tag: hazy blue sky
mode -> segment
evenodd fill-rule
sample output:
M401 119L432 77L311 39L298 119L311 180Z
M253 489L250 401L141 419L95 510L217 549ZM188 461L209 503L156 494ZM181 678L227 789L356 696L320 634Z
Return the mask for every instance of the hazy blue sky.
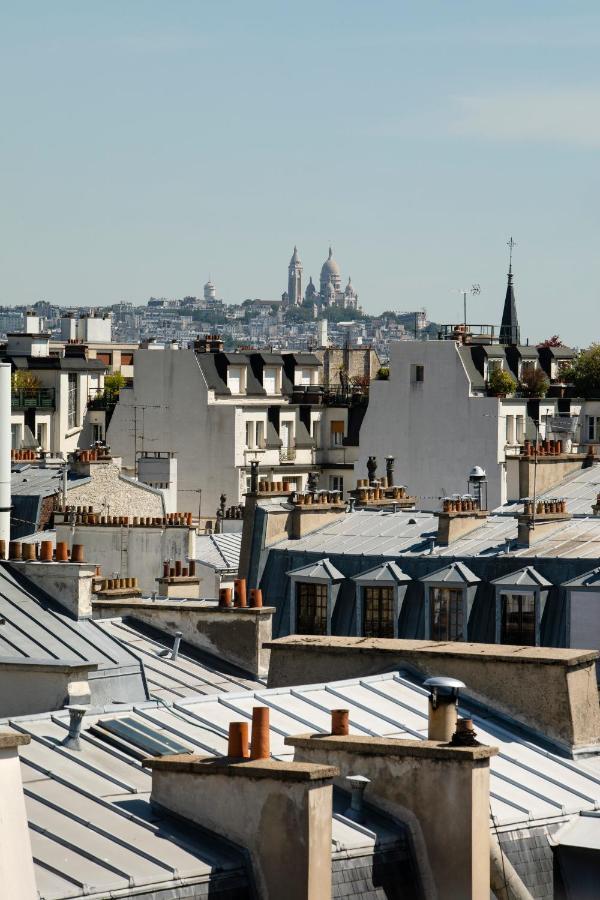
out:
M200 293L209 272L225 300L278 297L286 287L287 263L296 242L307 274L317 277L330 240L344 277L350 274L366 311L425 307L436 321L452 321L462 308L456 289L480 281L483 294L471 302L472 321L499 321L503 299L509 234L514 234L517 301L524 334L536 340L556 331L572 343L600 339L600 10L597 2L410 2L321 2L100 0L96 1L4 3L0 23L0 304L48 299L60 303L97 304Z

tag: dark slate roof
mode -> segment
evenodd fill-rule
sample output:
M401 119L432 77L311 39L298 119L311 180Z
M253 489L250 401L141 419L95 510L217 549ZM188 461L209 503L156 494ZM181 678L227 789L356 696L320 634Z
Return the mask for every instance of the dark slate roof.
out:
M546 589L552 587L551 583L540 574L536 570L533 566L527 566L515 572L512 572L492 580L490 583L497 586L516 587L524 588L525 587Z
M469 585L478 583L480 580L466 565L460 562L453 562L445 567L420 578L420 582L432 584L443 583L450 585L461 585L465 584Z
M45 370L58 370L75 372L80 371L105 372L109 367L97 359L86 360L80 357L57 357L53 356L43 357L13 356L7 356L4 361L9 361L18 369Z
M513 345L519 343L519 337L520 331L518 322L514 292L512 268L509 268L508 279L500 331L500 343Z
M219 352L217 353L197 353L196 358L205 378L208 388L213 390L218 394L231 396L231 392L227 384L227 372L229 365L244 366L246 370L246 396L266 396L266 392L252 369L249 356L241 353L229 353Z
M485 380L483 376L483 370L477 365L478 355L483 359L483 353L478 354L478 348L471 346L460 346L458 350L472 388L476 390L485 390Z
M285 356L291 356L297 366L321 366L322 364L319 358L314 353L295 353L285 354Z

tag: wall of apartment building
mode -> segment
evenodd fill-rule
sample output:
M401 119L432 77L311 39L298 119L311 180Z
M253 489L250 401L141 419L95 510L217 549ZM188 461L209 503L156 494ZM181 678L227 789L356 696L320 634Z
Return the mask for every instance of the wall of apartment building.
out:
M385 456L395 456L395 481L406 485L411 495L417 495L417 508L430 509L439 507L438 497L467 490L467 473L476 465L482 466L488 475L488 505L492 508L504 501L506 476L504 467L498 464L504 456L504 443L499 441L504 422L500 421L500 402L498 398L470 398L470 382L454 342L437 342L397 342L390 346L390 378L386 381L375 380L371 385L369 404L361 429L357 470L364 477L368 455L376 455L380 474L385 474ZM417 366L423 366L423 381L417 381Z
M235 404L226 402L210 405L206 385L193 350L141 350L136 353L134 388L122 391L108 430L107 439L113 454L122 457L124 468L130 472L134 469L134 435L137 431L137 450L170 451L176 454L178 469L177 505L179 511L191 511L196 515L201 507L202 516L215 516L221 493L226 493L229 503L239 492L239 474L235 465L236 427Z
M32 374L39 379L41 388L48 388L55 391L55 409L40 409L35 411L35 432L39 425L43 426L42 449L57 454L65 455L79 447L87 447L91 442L91 429L87 417L87 407L88 397L99 390L103 382L103 376L96 373L78 372L78 398L76 424L73 428L69 428L68 415L68 372L55 369L33 369ZM13 410L11 414L11 424L19 426L21 439L23 438L26 419L25 410Z

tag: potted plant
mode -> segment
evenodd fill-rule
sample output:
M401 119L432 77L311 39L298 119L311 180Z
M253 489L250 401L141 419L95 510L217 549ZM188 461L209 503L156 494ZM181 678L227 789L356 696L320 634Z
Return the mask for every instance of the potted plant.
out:
M381 366L378 370L376 376L377 380L389 380L390 371L389 366Z
M515 392L517 385L516 381L511 374L501 369L495 369L488 378L488 391L493 396L504 397Z
M539 368L534 368L523 372L521 380L521 387L525 396L532 398L542 398L546 396L550 384L549 380L543 371Z

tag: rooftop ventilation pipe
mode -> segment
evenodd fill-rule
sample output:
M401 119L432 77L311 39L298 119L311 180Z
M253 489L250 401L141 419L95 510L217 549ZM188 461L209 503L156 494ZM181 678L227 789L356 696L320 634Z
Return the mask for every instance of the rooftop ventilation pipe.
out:
M363 806L364 792L367 786L370 782L369 778L359 775L351 775L346 777L346 781L349 783L351 790L351 800L350 805L345 811L344 816L358 824L363 824L365 820Z
M72 750L81 751L81 745L80 738L83 718L88 708L87 706L81 705L71 705L68 707L69 715L69 731L67 736L62 742L62 746Z
M182 637L182 632L178 631L175 634L173 648L171 654L171 660L177 660L179 652L180 645Z
M423 686L429 690L428 729L428 740L449 743L455 733L457 724L457 709L458 697L460 689L465 688L465 684L458 679L442 676L427 678Z
M4 546L8 547L10 539L11 482L11 363L0 363L0 540L5 542Z

